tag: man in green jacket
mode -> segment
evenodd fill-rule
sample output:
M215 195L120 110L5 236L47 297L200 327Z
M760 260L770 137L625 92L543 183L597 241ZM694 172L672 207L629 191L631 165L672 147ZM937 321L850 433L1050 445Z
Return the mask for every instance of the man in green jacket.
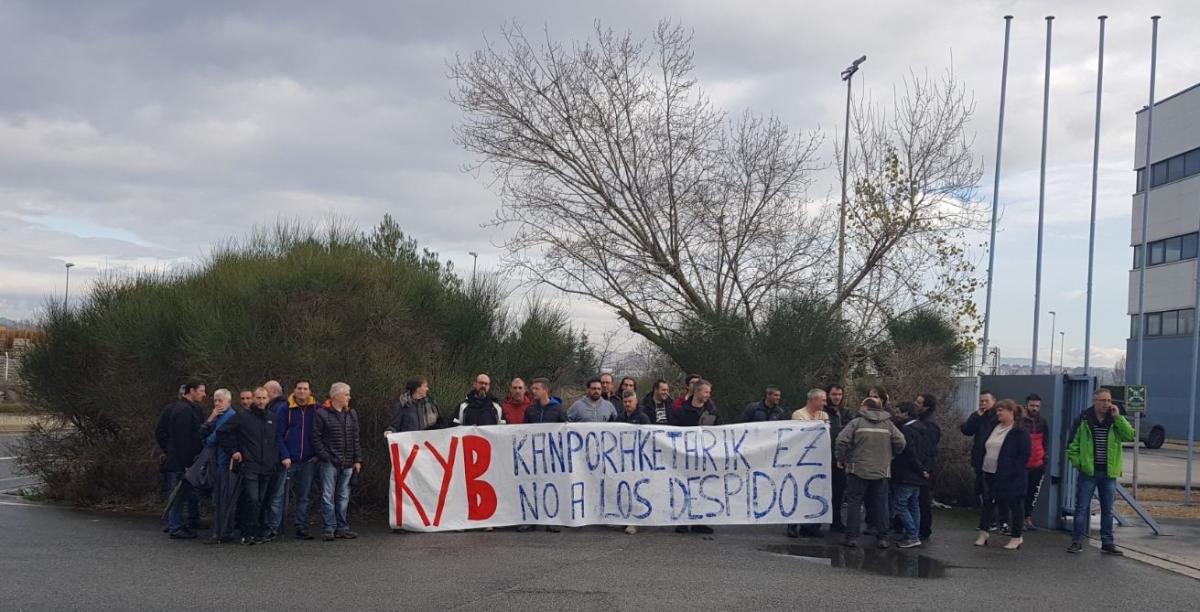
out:
M1100 532L1103 552L1115 555L1124 554L1115 546L1113 530L1113 510L1116 481L1122 473L1122 443L1135 441L1135 431L1112 401L1111 393L1104 388L1094 392L1092 407L1085 411L1075 423L1074 434L1068 447L1068 460L1078 469L1072 543L1066 552L1082 553L1082 541L1087 534L1090 524L1090 505L1094 493L1098 493L1101 506L1101 521Z

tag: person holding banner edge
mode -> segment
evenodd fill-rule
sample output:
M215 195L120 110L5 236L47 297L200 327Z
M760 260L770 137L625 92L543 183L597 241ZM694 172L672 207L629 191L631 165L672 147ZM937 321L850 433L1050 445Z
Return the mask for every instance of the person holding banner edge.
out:
M711 398L712 383L703 379L698 379L690 388L689 401L682 407L671 415L671 425L682 427L713 426L721 424L718 410ZM692 525L690 529L691 533L710 534L714 532L712 527L705 525ZM690 530L685 524L675 527L675 533L686 533Z

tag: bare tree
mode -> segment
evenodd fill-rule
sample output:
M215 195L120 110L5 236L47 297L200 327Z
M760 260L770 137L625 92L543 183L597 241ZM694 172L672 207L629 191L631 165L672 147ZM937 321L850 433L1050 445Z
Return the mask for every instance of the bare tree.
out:
M854 198L848 210L848 270L845 283L834 302L846 305L862 334L884 329L880 322L897 317L918 308L935 306L971 328L978 317L971 297L978 284L974 264L966 248L966 232L982 227L984 208L975 191L982 173L982 165L973 155L967 127L975 106L952 71L939 78L911 75L893 95L892 112L865 101L854 112L851 176L854 186Z
M732 120L713 106L694 81L690 34L678 25L662 22L649 44L597 25L592 40L566 48L548 38L534 45L517 24L502 30L502 40L452 64L449 72L457 87L452 96L465 115L457 133L462 146L479 155L480 165L490 170L504 203L494 222L516 229L505 247L507 266L562 292L586 296L611 308L634 332L663 347L685 322L739 316L754 326L760 306L779 291L798 287L818 274L827 242L815 215L807 213L802 195L811 178L819 136L793 133L775 117L746 114Z

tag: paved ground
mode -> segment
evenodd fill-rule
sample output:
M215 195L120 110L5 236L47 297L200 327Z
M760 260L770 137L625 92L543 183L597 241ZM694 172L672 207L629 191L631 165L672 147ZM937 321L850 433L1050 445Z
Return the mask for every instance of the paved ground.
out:
M15 434L0 434L0 491L13 489L36 482L34 478L21 475L16 467L13 446L21 435Z
M1186 481L1186 467L1187 447L1183 444L1165 444L1162 448L1152 450L1141 447L1139 461L1139 485L1158 486L1183 487ZM1127 484L1132 482L1132 446L1125 448L1124 461L1124 472L1121 482ZM1196 453L1196 462L1193 468L1192 483L1194 488L1200 488L1200 447Z
M254 547L203 545L196 541L171 541L159 532L155 517L102 514L26 504L10 497L0 498L0 604L5 610L136 609L277 609L300 610L387 609L589 610L736 609L960 610L1037 609L1184 610L1200 606L1200 585L1195 580L1127 559L1104 557L1092 548L1078 556L1065 555L1066 535L1042 531L1032 534L1022 552L973 548L970 514L939 514L934 541L919 552L845 552L839 547L815 546L802 551L809 559L766 552L762 549L806 542L782 537L778 528L726 528L710 539L656 529L633 537L598 526L556 534L511 532L392 535L381 526L362 527L360 540L328 543L285 541ZM922 573L940 578L911 578Z

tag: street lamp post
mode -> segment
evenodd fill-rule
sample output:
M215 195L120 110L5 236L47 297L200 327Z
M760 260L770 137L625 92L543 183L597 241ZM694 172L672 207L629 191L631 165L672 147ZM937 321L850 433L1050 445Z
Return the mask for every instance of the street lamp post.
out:
M850 63L852 64L841 72L841 79L847 83L847 94L846 101L841 188L842 195L839 210L838 252L837 275L837 288L839 295L843 288L844 274L845 246L845 231L848 202L847 187L848 169L849 131L852 77L858 70L859 65L867 60L865 55Z
M1049 368L1050 374L1053 374L1053 367L1054 345L1055 340L1056 312L1054 311L1049 311L1048 314L1052 317L1050 354L1049 363ZM1036 354L1035 359L1036 361Z
M70 269L76 265L70 262L65 262L66 277L64 295L64 300L63 305L65 311L68 307L69 291Z
M1059 341L1060 361L1060 371L1065 374L1065 365L1063 355L1064 355L1065 339L1065 331L1059 331L1060 343Z
M476 274L478 253L474 251L467 253L473 257L473 263L472 270L471 283L472 289L475 285Z

